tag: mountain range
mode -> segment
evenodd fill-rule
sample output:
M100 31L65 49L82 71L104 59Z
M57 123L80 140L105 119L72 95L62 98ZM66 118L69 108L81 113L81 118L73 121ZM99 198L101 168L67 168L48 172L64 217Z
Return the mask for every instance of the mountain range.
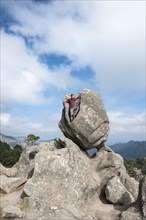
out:
M112 148L115 152L119 154L124 158L146 158L146 141L134 141L132 140L126 143L117 143L113 145L110 146L110 148Z
M6 143L10 145L12 147L13 147L18 144L18 145L22 145L20 146L25 147L26 143L25 142L25 137L16 137L5 135L1 133L0 134L0 139L1 141Z
M1 133L0 134L0 139L1 141L7 143L10 147L14 148L13 147L18 144L19 145L23 147L24 148L27 144L25 140L26 138L25 136L13 137L14 136L5 135ZM50 142L50 140L38 140L38 143L43 142Z
M122 143L120 142L113 145L108 146L117 153L121 155L124 158L146 158L146 141L134 141L132 140L126 143ZM13 147L18 144L22 146L23 147L27 146L26 145L25 138L27 137L16 137L5 135L1 133L0 134L0 139L2 142L6 142L8 144L12 147ZM45 140L41 140L38 142L45 142ZM48 141L49 143L49 140Z

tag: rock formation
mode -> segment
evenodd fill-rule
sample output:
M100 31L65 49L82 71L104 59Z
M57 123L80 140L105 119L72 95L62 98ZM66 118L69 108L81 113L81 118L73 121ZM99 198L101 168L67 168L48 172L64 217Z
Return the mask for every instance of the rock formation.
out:
M7 169L7 172L17 168L16 177L6 177L9 178L27 178L26 182L14 188L14 191L7 195L13 195L14 192L20 192L19 199L17 198L16 204L6 204L5 202L6 194L1 195L1 201L2 215L14 219L22 219L26 220L35 219L45 220L50 219L56 220L61 219L70 219L74 220L79 219L96 219L107 220L107 215L109 220L118 220L121 213L120 209L118 209L119 205L131 204L131 202L136 201L138 194L138 184L134 179L129 177L124 166L123 160L121 156L114 153L111 149L104 145L98 152L94 159L89 159L83 150L69 139L67 138L59 138L47 143L41 143L37 146L30 146L25 149L25 153L23 153L18 162L14 167ZM119 201L122 201L123 197L123 192L121 189L121 185L125 190L130 199L125 202L121 203L113 201L109 202L109 197L106 192L110 181L115 178L120 184L116 186ZM113 198L115 193L115 189L111 187L109 190ZM22 174L22 166L25 171Z
M100 96L97 92L90 90L85 89L87 90L81 90L80 93L80 98L77 102L78 107L79 105L80 110L76 118L71 122L70 123L69 114L69 108L68 104L65 104L62 113L62 117L59 123L59 127L66 137L69 138L83 149L89 149L95 147L99 147L107 140L109 128L109 120L105 110L105 108L102 101ZM64 98L63 102L64 104L68 96L67 94Z
M109 122L104 107L98 94L89 90L81 90L81 98L77 104L80 105L80 111L74 121L70 122L66 105L63 111L60 123L60 127L66 137L57 138L47 143L41 143L38 145L26 147L17 163L11 168L7 168L0 166L0 198L0 215L3 219L26 220L31 220L35 219L44 220L96 220L142 220L142 215L145 219L146 212L145 201L146 182L145 178L141 181L140 185L132 178L127 174L122 157L114 152L108 147L104 143L107 138L109 126L108 125ZM85 150L92 146L99 148L95 157L91 159L87 156Z

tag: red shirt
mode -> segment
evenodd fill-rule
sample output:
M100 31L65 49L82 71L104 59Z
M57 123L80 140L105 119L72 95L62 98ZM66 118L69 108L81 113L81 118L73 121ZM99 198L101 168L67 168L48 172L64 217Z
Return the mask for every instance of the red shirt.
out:
M74 108L74 104L75 98L71 98L66 101L69 103L69 107L72 108Z

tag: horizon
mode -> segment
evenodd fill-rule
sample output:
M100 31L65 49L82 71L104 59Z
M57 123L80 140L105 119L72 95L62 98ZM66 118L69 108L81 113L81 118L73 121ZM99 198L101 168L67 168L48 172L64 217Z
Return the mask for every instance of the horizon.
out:
M110 147L110 145L121 144L125 144L131 142L146 142L146 140L129 140L125 142L120 142L122 141L112 143L108 143L108 139L106 142L105 140L105 144L109 145ZM20 138L25 138L28 136L13 136L9 134L4 134L0 133L0 135L3 135L7 137L8 139L8 137L13 138L17 138L15 139ZM41 139L41 138L37 141L41 142L39 141L50 141L54 139L52 139L48 140L50 139ZM66 136L61 136L64 137ZM57 136L56 138L58 138Z
M10 134L13 136L26 136L31 133L41 137L41 139L52 139L63 136L63 133L59 130L58 125L61 115L63 106L62 101L64 97L68 92L76 94L81 90L85 88L92 89L100 94L110 121L110 132L107 141L110 143L125 142L129 140L145 141L146 121L146 116L145 53L145 1L67 1L37 0L24 1L10 0L1 0L1 62L1 101L0 105L1 111L1 133Z

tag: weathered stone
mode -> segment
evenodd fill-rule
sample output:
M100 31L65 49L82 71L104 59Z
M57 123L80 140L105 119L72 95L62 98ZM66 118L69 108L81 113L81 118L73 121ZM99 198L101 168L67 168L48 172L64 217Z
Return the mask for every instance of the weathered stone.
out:
M136 200L138 196L138 189L139 185L138 182L136 182L134 178L129 177L125 168L123 159L120 155L115 153L108 147L104 146L98 151L96 156L93 161L92 159L91 161L92 165L100 177L101 177L102 181L100 185L100 188L105 188L109 179L116 176L118 177L123 185L129 193L133 196L135 201L137 201Z
M146 176L142 177L144 178L141 178L140 182L139 193L139 201L140 209L142 213L144 219L145 218L146 220Z
M5 168L0 162L0 175L5 175L11 177L15 177L18 173L17 167L16 169L15 167L9 168Z
M105 192L107 200L108 200L114 204L126 205L131 203L135 201L134 197L130 194L122 183L121 184L120 178L115 176L116 177L114 177L108 181L107 186L105 190Z
M143 220L141 215L139 214L141 213L134 213L126 211L122 212L122 213L120 217L120 220Z
M18 173L18 171L16 167L12 167L12 168L7 169L6 176L11 177L16 177Z
M97 193L98 183L96 183L92 176L88 173L88 169L89 165L88 162L88 158L82 152L82 157L80 154L80 150L72 144L73 147L65 148L52 152L46 153L45 151L41 151L36 155L35 162L35 169L34 174L32 178L28 180L24 188L25 194L30 197L29 200L29 206L26 213L25 219L30 219L34 215L41 219L42 219L42 216L49 218L49 216L54 216L51 218L56 219L64 214L64 218L74 219L73 216L79 216L79 211L81 216L83 214L81 208L82 202L84 201L83 197L86 197L86 200L91 200L91 195L93 192L93 195ZM53 210L55 213L52 214L52 206L58 207L58 210ZM43 203L40 201L43 195ZM43 193L45 188L45 194Z
M105 197L105 188L109 180L116 176L127 190L134 198L136 201L138 189L138 184L135 184L134 180L127 174L124 165L123 158L119 155L115 153L109 148L103 144L103 147L99 149L96 155L93 159L89 159L84 151L71 140L67 138L57 138L47 143L41 143L37 146L29 146L22 154L18 162L14 167L18 170L17 178L20 179L24 176L27 181L22 191L20 186L16 191L20 190L20 200L17 198L18 205L24 212L23 220L37 219L42 220L51 219L56 220L60 219L67 220L87 219L94 220L96 219L101 220L119 220L120 211L112 204L108 203ZM15 192L11 192L11 197L15 196ZM13 178L5 176L8 179L13 180ZM6 194L2 194L8 198ZM0 207L4 208L4 205Z
M25 185L24 190L28 204L25 211L25 220L33 219L37 218L41 220L49 219L58 220L59 217L63 219L70 219L74 220L79 219L83 219L88 216L91 219L100 219L101 212L98 212L98 210L99 196L104 185L113 175L118 175L124 168L123 159L106 147L101 148L94 159L89 159L83 151L75 144L70 140L66 138L60 138L48 143L48 147L44 149L42 148L37 154L35 158L35 167L33 175L27 182ZM104 166L98 167L97 164L101 164L106 154L105 160L109 157L113 162L107 163L107 167ZM113 211L115 217L117 212ZM113 219L111 216L109 219ZM110 156L106 155L110 154Z
M46 145L47 144L42 142L41 144L32 146L28 146L26 147L21 155L21 156L19 160L13 167L14 170L15 167L18 171L18 172L17 176L22 177L20 176L24 177L29 178L31 177L30 173L31 174L34 168L34 163L35 155L42 149L40 148L45 148ZM9 168L10 171L12 168Z
M88 149L101 146L103 142L107 140L109 129L109 120L100 96L97 92L90 90L81 90L80 93L81 98L80 105L80 110L76 118L71 122L70 121L68 112L69 108L68 104L63 105L65 106L62 112L62 117L59 123L59 127L66 137L70 138L70 139L84 149ZM66 97L64 98L64 102L65 104Z
M6 206L3 210L3 217L10 219L17 219L15 218L20 219L23 217L23 213L20 208L19 208L15 206L9 205L10 206Z
M15 190L20 186L26 182L26 178L18 177L12 177L10 178L4 175L1 175L0 178L0 190L5 193L9 193L14 191Z

